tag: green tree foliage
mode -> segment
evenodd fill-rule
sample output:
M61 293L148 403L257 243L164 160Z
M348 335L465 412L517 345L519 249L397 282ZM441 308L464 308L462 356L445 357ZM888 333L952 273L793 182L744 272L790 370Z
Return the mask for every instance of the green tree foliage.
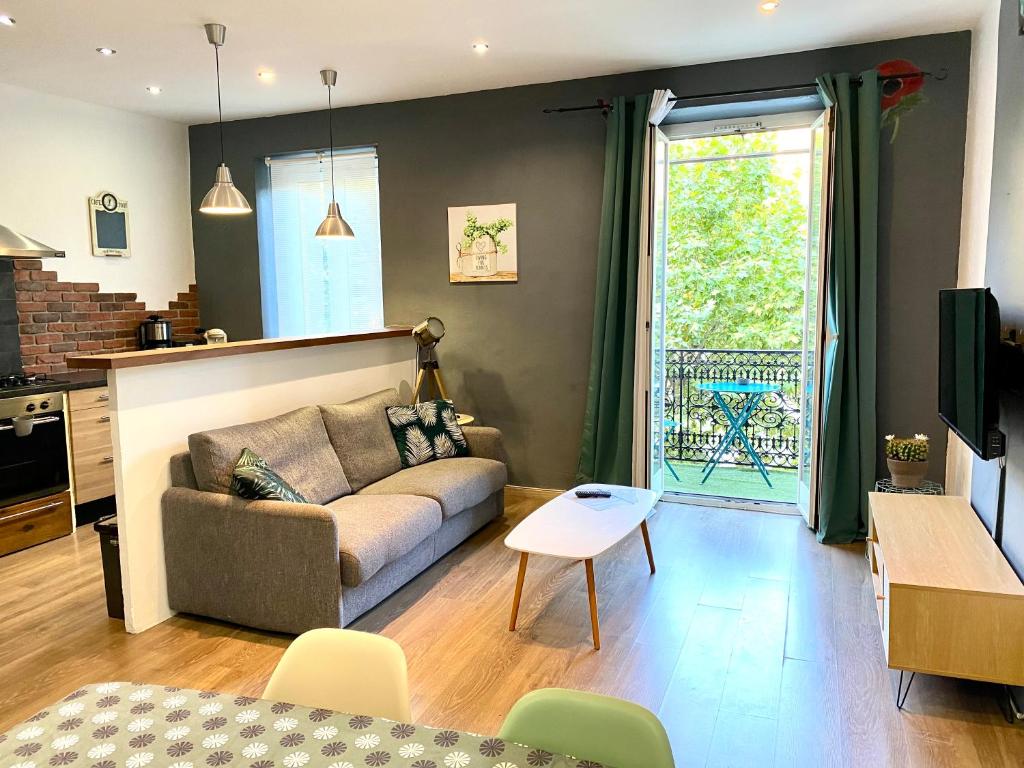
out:
M806 203L797 180L770 156L677 164L670 167L669 181L668 261L666 303L667 348L799 349L801 341L807 229ZM774 151L778 140L772 132L708 137L672 143L672 160Z

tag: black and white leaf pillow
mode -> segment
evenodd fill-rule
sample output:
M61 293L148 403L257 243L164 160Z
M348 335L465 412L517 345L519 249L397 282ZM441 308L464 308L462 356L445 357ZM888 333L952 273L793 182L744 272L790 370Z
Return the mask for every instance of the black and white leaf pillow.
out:
M419 414L415 406L412 405L408 406L395 406L387 408L388 419L392 427L404 427L415 424L419 421Z
M452 458L456 456L456 448L454 443L446 432L442 432L433 437L432 445L435 457L439 459L444 458Z
M457 417L453 404L448 400L425 401L409 406L393 406L386 409L393 436L404 468L415 466L437 459L452 458L469 455L468 443L461 427L457 422Z
M253 500L276 500L297 503L308 503L307 499L270 468L260 456L246 447L242 452L232 474L231 491L241 497Z
M433 452L430 441L418 424L412 424L405 430L405 448L402 454L403 466L413 466L431 461L436 458Z
M416 409L421 420L424 426L431 429L437 426L438 412L437 402L433 401L428 401L417 404Z
M461 426L458 424L457 415L454 408L450 403L445 403L449 406L441 409L441 420L444 425L446 433L453 442L455 446L455 455L469 455L469 447Z

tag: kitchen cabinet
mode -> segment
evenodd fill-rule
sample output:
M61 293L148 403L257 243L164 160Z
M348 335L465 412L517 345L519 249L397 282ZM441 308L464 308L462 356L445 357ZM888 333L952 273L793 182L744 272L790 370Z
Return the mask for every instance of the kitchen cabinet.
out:
M110 427L109 398L107 386L71 391L69 395L71 450L76 504L85 503L114 495L113 451Z

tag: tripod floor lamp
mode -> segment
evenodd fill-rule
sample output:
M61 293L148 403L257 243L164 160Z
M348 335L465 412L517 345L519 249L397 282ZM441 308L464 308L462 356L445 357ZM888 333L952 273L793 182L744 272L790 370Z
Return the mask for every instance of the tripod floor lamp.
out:
M449 399L440 371L435 351L437 345L445 333L445 327L441 320L435 317L428 317L413 328L412 335L418 345L419 370L417 376L412 402L417 404L429 390L428 378L432 378L439 394L442 399Z

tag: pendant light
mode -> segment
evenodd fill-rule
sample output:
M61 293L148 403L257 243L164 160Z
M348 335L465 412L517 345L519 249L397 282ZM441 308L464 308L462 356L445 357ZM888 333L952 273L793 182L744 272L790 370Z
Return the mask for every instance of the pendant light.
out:
M219 58L219 47L225 43L226 27L220 24L207 24L204 26L209 43L214 46L217 78L218 112L218 120L221 162L216 171L215 183L203 199L199 209L203 213L226 215L246 214L251 213L251 207L246 199L234 186L230 170L224 161L223 117L222 110Z
M326 217L317 229L315 237L319 239L355 239L355 234L341 214L340 207L336 201L335 191L333 155L333 127L331 89L337 82L337 71L324 68L320 73L323 84L327 87L328 93L329 149L329 159L331 171L331 185L332 199L329 205Z

